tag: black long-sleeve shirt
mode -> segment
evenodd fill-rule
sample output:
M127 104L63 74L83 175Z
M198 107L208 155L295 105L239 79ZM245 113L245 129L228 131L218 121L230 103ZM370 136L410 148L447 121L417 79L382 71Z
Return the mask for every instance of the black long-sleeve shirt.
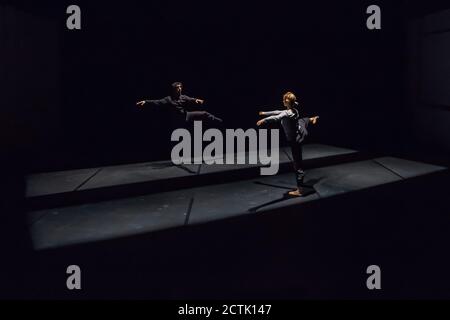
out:
M279 110L267 112L263 112L262 115L267 115L267 118L263 119L265 123L281 122L282 126L284 130L287 141L292 142L297 141L295 142L301 143L305 138L308 134L307 128L309 124L310 120L309 118L299 118L298 110L292 109L285 110Z
M168 96L161 99L153 100L145 100L146 103L149 104L156 106L167 106L175 109L178 113L185 114L187 110L186 109L193 105L197 99L185 95L181 95L176 99L171 96Z

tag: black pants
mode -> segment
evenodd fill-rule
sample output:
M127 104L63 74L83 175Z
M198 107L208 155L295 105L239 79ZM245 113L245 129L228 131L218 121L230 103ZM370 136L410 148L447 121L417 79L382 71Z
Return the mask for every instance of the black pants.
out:
M303 184L305 174L303 168L302 146L302 144L298 142L294 141L293 142L289 142L293 159L293 164L296 176L296 180L297 186L300 190L304 185L304 182Z
M222 119L219 118L206 111L187 111L186 114L186 122L189 122L199 120L206 120L217 121L222 122Z

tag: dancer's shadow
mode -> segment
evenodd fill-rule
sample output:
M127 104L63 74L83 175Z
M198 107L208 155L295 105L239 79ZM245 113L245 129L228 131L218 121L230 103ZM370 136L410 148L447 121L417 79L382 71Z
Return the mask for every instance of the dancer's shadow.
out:
M285 193L284 193L282 197L252 208L248 209L248 212L253 212L253 213L265 207L278 203L295 198L304 198L311 195L316 193L316 190L314 189L314 185L320 181L322 179L317 179L319 180L309 180L307 185L304 186L304 192L302 196L303 197L297 197L291 196L290 197L289 192L296 189L295 187L290 187L272 184L260 182L258 181L254 182L255 184L267 186L280 189L289 190Z
M269 206L276 203L282 202L293 198L287 194L289 193L287 191L283 196L282 198L273 200L267 203L254 207L248 209L248 212L252 212L253 213L264 207Z
M155 163L152 163L148 165L147 166L152 169L158 170L174 167L181 169L191 174L196 174L197 172L193 170L192 170L187 167L183 165L177 165L169 161L165 162Z

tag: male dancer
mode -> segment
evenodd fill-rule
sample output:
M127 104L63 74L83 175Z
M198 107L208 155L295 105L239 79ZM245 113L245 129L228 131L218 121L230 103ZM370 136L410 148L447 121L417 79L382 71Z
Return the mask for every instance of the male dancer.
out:
M157 106L167 106L175 110L179 114L185 116L186 122L191 122L197 120L202 120L206 119L221 122L223 120L215 116L206 111L191 111L185 110L196 104L203 104L205 100L190 97L182 94L182 90L183 86L181 82L176 82L172 84L172 95L156 100L144 100L137 102L137 106L142 107L146 104Z
M291 148L293 159L293 163L296 174L297 188L296 190L289 192L289 195L297 197L302 196L304 191L303 186L304 174L302 160L302 143L308 133L307 130L309 123L316 124L318 116L307 118L300 118L298 109L298 105L296 97L292 92L287 92L283 97L283 103L287 110L280 111L262 112L258 114L268 117L257 122L258 126L268 123L281 122L283 128L288 142Z

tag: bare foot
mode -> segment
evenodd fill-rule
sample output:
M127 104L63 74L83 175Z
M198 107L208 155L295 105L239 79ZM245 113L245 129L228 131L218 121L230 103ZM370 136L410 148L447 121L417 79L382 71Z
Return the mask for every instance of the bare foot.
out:
M290 196L299 197L301 197L303 195L301 191L298 189L295 190L288 193Z

